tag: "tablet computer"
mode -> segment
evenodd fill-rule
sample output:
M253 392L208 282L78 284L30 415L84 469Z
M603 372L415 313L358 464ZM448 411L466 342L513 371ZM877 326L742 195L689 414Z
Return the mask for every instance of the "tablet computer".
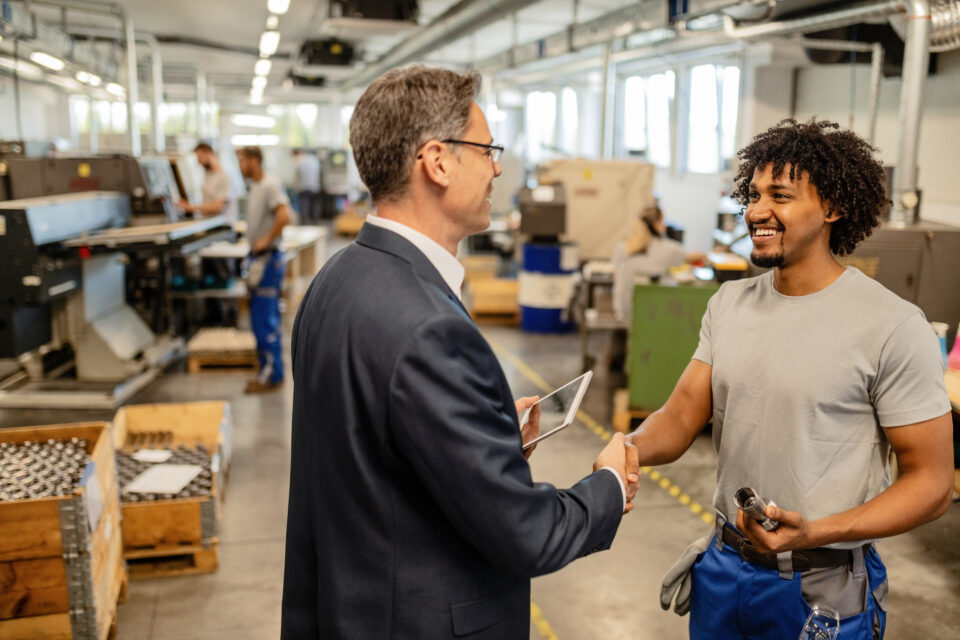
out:
M555 434L573 423L586 390L593 375L592 371L588 371L540 399L534 406L538 404L541 408L540 427L541 435L522 446L525 451L538 442ZM525 411L520 420L521 425L525 424L532 408Z

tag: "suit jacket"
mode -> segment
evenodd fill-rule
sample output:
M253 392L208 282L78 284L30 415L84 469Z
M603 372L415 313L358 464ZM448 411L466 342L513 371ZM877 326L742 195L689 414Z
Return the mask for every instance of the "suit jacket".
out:
M603 469L588 476L571 489L559 490L548 484L534 484L524 457L513 397L495 356L458 300L429 260L405 238L388 230L366 224L354 243L333 257L313 281L299 309L292 336L294 391L292 450L282 618L282 639L468 639L528 639L530 577L555 571L586 553L610 547L621 518L622 495L617 478Z

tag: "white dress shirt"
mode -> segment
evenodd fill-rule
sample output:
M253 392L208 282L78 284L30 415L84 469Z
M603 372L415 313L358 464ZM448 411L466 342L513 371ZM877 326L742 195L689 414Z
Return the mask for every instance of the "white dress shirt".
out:
M437 270L445 282L456 295L461 299L461 290L465 273L463 265L451 254L438 243L424 234L408 226L394 220L380 217L375 214L369 214L366 218L366 223L383 228L398 234L413 244L430 262Z
M464 268L460 262L437 242L420 232L395 220L380 217L375 214L368 214L365 222L391 231L410 241L430 262L438 271L445 282L460 299L465 272ZM609 466L602 467L610 472L616 477L623 497L624 510L626 506L626 490L623 479L615 469Z

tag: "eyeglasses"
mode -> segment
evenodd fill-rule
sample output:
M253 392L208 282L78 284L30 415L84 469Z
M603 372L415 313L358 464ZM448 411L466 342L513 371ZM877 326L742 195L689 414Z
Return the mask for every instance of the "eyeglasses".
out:
M443 143L462 144L483 148L487 150L485 154L491 159L493 163L498 163L505 148L501 145L493 145L461 140L447 139L442 141Z

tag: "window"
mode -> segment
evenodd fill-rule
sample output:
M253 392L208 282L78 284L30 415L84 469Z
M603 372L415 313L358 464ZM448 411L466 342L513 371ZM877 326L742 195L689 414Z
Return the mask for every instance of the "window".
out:
M551 156L555 145L555 137L557 113L557 97L555 93L535 91L528 94L526 98L525 119L525 129L527 133L527 161L535 164L542 162Z
M645 157L648 161L661 167L669 167L671 162L671 152L670 117L675 85L675 75L671 70L645 77L637 76L628 77L624 84L623 146L628 155Z
M576 156L579 152L579 125L578 102L576 91L569 87L563 89L561 96L561 119L562 125L560 147L564 153Z
M729 167L734 153L735 142L734 138L739 94L739 69L735 67L726 67L710 65L700 65L693 68L690 75L690 101L687 155L687 170L697 173L716 173Z

